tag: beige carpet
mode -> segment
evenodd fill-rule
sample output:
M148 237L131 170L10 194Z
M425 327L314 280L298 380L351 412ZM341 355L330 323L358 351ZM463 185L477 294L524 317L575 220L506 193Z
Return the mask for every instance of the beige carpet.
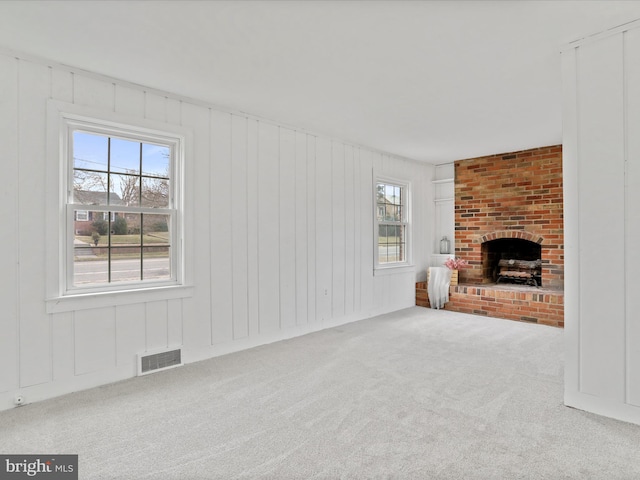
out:
M301 479L367 478L414 479L640 479L640 427L566 408L562 404L562 329L418 308L417 307L286 341L0 413L0 453L79 453L80 479L219 479L242 478Z

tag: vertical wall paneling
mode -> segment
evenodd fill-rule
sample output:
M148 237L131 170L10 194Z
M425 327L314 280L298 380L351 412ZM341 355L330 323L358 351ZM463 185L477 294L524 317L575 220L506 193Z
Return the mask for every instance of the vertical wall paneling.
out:
M625 262L627 266L626 273L626 341L627 357L626 361L627 369L627 402L636 406L640 406L640 298L637 294L640 289L640 277L636 274L637 266L640 266L640 251L637 247L637 241L640 237L640 178L640 136L636 133L640 131L640 64L637 60L640 56L640 29L634 29L625 33L625 55L626 115L627 124L625 130L627 154L626 205L626 215Z
M145 92L144 99L145 97L145 118L152 120L161 121L166 121L166 97L155 94L149 92Z
M4 366L0 371L0 393L18 387L18 242L18 222L23 217L17 216L19 192L17 179L19 175L18 132L18 60L10 57L0 56L0 126L0 145L2 145L2 154L3 176L14 181L6 182L0 190L0 216L6 223L0 231L0 247L3 253L0 257L0 270L4 275L3 287L0 291L0 303L2 307L0 318L0 364Z
M374 165L390 175L421 177L428 167L349 145L241 115L218 111L204 102L181 100L169 93L149 92L143 87L37 61L24 61L0 54L0 142L3 146L5 176L16 179L0 191L0 207L10 227L0 231L1 267L8 279L0 293L2 304L0 347L0 409L11 408L16 392L36 399L136 375L136 354L172 346L183 346L185 362L323 327L321 323L336 324L391 309L414 290L408 275L376 279L377 296L374 292L373 261L373 204L372 177ZM130 117L133 122L146 119L182 126L189 132L183 173L184 229L180 238L185 264L186 297L146 300L139 293L114 297L114 305L46 313L44 301L59 289L56 255L47 255L61 239L43 233L58 231L59 204L52 200L58 190L57 132L47 128L47 99L69 102ZM76 305L74 299L59 304Z
M354 150L352 146L345 146L344 157L344 182L345 186L344 209L345 226L344 230L345 236L345 273L344 280L345 284L344 295L344 311L345 315L353 314L354 310L355 280L355 223L354 172Z
M361 148L355 148L353 160L354 168L354 182L353 189L355 218L354 223L354 310L361 313L362 305L362 249L363 239L367 239L367 235L363 235L362 228L363 218L367 213L362 210L362 174L360 164Z
M581 113L580 148L581 152L580 167L581 191L580 200L581 330L581 385L584 392L602 397L622 398L624 363L624 341L622 324L624 317L624 199L623 102L623 74L621 36L614 36L581 47L578 60L579 78L578 97ZM589 195L588 191L598 191L600 195ZM606 92L606 95L594 95L593 92Z
M280 272L279 225L280 219L279 210L280 206L279 195L279 127L260 121L258 135L259 154L258 159L258 191L259 195L258 210L258 252L259 264L258 268L259 280L259 305L260 333L272 332L278 329L280 324Z
M258 121L254 119L247 119L247 130L247 243L247 253L248 275L247 283L248 293L248 333L251 338L259 334L259 293L260 289L258 267L259 269L258 250L259 241L258 236L258 206L259 202L258 177Z
M562 52L561 59L563 86L563 161L564 239L565 281L565 304L564 309L566 346L565 347L565 402L570 405L580 391L579 378L580 323L579 300L580 296L579 283L580 272L579 257L579 198L578 123L576 48L571 48Z
M140 90L121 85L116 85L114 94L115 98L114 102L115 106L115 110L118 114L133 116L140 118L144 117L145 113L145 93Z
M74 312L74 330L75 336L74 340L75 352L75 375L81 375L108 369L116 366L116 333L115 308L100 308L83 310Z
M90 107L112 111L114 110L114 84L112 83L81 75L76 74L74 77L74 103Z
M44 308L45 288L45 278L42 273L46 261L43 228L47 223L45 214L46 204L41 198L46 187L44 175L37 172L46 172L46 100L50 94L50 72L46 66L20 61L19 79L20 79L18 96L19 168L17 179L19 198L18 209L19 229L19 256L20 340L20 385L24 387L50 381L51 377L50 346L50 322Z
M421 255L421 251L429 248L429 242L433 237L433 222L428 221L433 218L434 205L433 200L433 195L428 193L433 191L433 186L431 182L433 174L433 166L428 170L425 168L421 168L416 164L412 164L409 179L411 183L411 192L409 213L411 221L410 255L411 263L415 265L417 274L415 279L426 280L427 260L423 259L424 255ZM415 302L415 292L411 294L411 303ZM453 209L449 211L453 220ZM401 165L398 164L396 168L401 169ZM427 228L430 223L432 228ZM432 253L427 250L427 254Z
M51 98L60 101L71 103L73 102L73 76L70 72L63 70L51 68L51 83L50 94Z
M73 341L74 337L73 314L69 312L50 315L51 354L52 374L53 381L60 381L73 377L75 368L74 349ZM73 99L73 75L68 71L50 68L50 97L55 100L71 103ZM45 212L47 232L59 232L60 207L57 201L60 193L58 189L47 182L46 187L46 203ZM49 259L45 269L46 277L46 291L48 296L59 290L59 279L57 275L57 266L58 258ZM58 179L61 169L60 158L48 156L47 175ZM58 235L50 234L47 238L47 248L59 253L62 240ZM55 133L47 131L47 142L55 142ZM50 146L48 143L46 155L49 155Z
M380 310L384 306L385 286L387 276L373 276L373 306L375 310ZM385 173L383 166L384 166L384 160L382 155L375 151L372 155L372 164L373 172L375 176ZM371 187L372 203L374 194L373 192L374 184L378 179L374 177L372 181ZM377 245L373 245L374 250L378 248ZM373 216L372 218L372 230L373 228ZM375 250L371 253L375 254Z
M52 371L52 377L54 381L58 381L68 379L75 375L74 340L74 325L72 312L50 314L51 324Z
M640 283L637 272L640 267L640 253L637 247L640 224L640 138L637 134L640 126L640 21L634 21L579 40L565 46L562 51L563 97L563 168L565 251L565 405L640 424L640 302L637 293Z
M374 171L377 174L386 173L384 167L384 158L385 156L379 152L372 152L372 163Z
M360 218L361 232L360 243L361 241L361 269L360 295L362 307L369 311L373 310L374 301L373 294L373 273L374 251L373 203L373 156L372 152L365 150L360 150L360 196L361 206L360 210L361 214Z
M308 322L315 322L316 318L316 300L317 296L316 281L317 270L316 231L317 226L316 219L316 138L312 136L307 135L307 153L306 157L307 161L307 240L307 300L308 304L307 313Z
M231 220L232 246L233 316L233 339L239 339L249 336L248 313L248 215L247 166L247 118L233 115L231 130L232 135L231 148Z
M184 340L183 335L183 327L184 303L191 300L183 299L172 299L168 301L168 347L183 345ZM182 120L182 104L179 100L171 98L166 98L166 119L168 123L175 125L180 125ZM185 199L185 209L192 209L194 203L191 199L193 196L193 192L184 195ZM187 262L186 265L193 265L193 262ZM193 255L192 251L189 255ZM186 189L186 183L184 183Z
M233 337L233 281L232 208L231 133L231 114L211 110L211 177L210 182L211 188L211 214L209 219L211 235L210 247L211 251L211 300L212 344L230 341Z
M168 346L170 347L182 345L183 341L182 320L182 299L172 299L167 301L168 333Z
M50 90L52 99L58 101L72 103L74 96L74 81L73 74L67 71L50 68L51 78L51 83ZM46 227L48 232L59 232L60 212L60 207L57 201L60 197L59 185L53 186L47 183ZM50 294L59 290L59 278L56 276L57 270L52 264L48 264L47 275L47 293ZM57 156L49 157L47 164L47 175L56 178L60 177L62 166L60 160ZM56 235L50 235L47 239L48 247L53 251L59 252L62 240ZM57 142L57 132L47 132L47 142ZM47 155L49 155L51 145L47 145ZM58 262L57 258L52 262Z
M168 343L168 321L167 300L162 301L148 302L145 304L146 308L145 316L146 322L146 350L149 351L162 349L167 347Z
M147 351L147 333L146 316L147 312L144 304L118 305L115 310L116 350L116 360L118 367L124 367L129 366L134 374L137 372L136 361L136 355Z
M332 217L332 254L333 258L332 299L332 317L339 317L344 315L345 311L345 276L346 270L345 265L346 261L345 230L346 229L345 220L345 147L342 143L336 142L332 142L332 167L331 171L332 177L331 199L330 197Z
M296 309L295 318L298 325L307 323L308 309L308 264L309 260L308 253L308 203L307 180L307 135L296 131L295 140L295 180L294 184L295 196L294 206L295 212L295 283Z
M70 72L62 71L49 67L50 81L50 98L59 101L71 102L73 98L73 77ZM46 182L45 187L45 228L47 232L59 232L60 208L57 200L60 196L59 185ZM50 131L47 127L45 152L47 156L46 165L46 174L48 178L56 178L60 177L61 167L60 160L57 155L50 156L50 144L57 144L58 138L58 131ZM44 272L46 280L45 289L48 296L56 294L59 290L59 279L57 270L58 256L46 256L47 264ZM47 248L57 252L61 252L61 240L58 234L47 235Z
M416 278L419 281L426 281L426 276L428 267L431 263L431 257L428 250L429 240L434 238L434 225L429 220L434 218L435 207L434 202L433 185L431 182L434 172L434 168L430 167L429 169L420 171L420 175L424 183L420 187L414 186L414 192L418 189L420 190L421 198L419 205L412 206L412 219L414 228L420 230L422 236L418 243L414 242L414 262L418 268ZM452 219L450 237L452 248L455 248L454 209L452 205L450 216ZM419 248L424 244L425 248Z
M280 127L280 134L279 213L280 220L279 227L280 273L280 304L281 328L288 328L296 325L296 207L295 203L296 199L296 173L295 166L296 158L295 131Z
M331 318L332 306L331 298L332 294L332 266L333 262L332 245L332 209L333 205L332 194L332 177L331 142L324 138L316 137L316 160L315 164L316 180L315 186L316 194L316 250L316 315L317 321L324 321Z
M166 102L166 118L167 122L177 125L180 125L181 117L181 112L182 102L176 99L171 98L167 98L165 104Z
M186 186L184 215L186 224L191 226L184 254L193 256L192 262L187 259L186 265L193 265L193 270L186 272L187 281L198 287L193 298L186 298L183 303L184 345L190 348L202 347L211 344L211 270L210 228L211 224L210 203L210 136L211 132L209 110L195 105L184 103L181 109L181 121L183 126L193 129L193 151L187 156L184 182Z

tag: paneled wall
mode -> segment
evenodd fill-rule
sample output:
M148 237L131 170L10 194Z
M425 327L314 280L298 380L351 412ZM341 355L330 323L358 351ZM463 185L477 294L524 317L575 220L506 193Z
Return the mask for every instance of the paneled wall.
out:
M432 167L238 113L221 111L210 105L42 61L0 54L0 139L4 184L0 191L0 270L4 273L0 295L0 409L12 408L15 394L20 393L30 402L134 376L136 353L171 346L184 346L184 360L190 362L412 306L416 278L428 265L432 231ZM193 294L185 298L148 299L134 303L111 305L103 302L82 310L48 313L45 307L48 252L57 250L55 205L46 205L54 181L46 172L56 170L47 164L47 102L49 98L141 119L149 119L187 128L193 132L193 144L185 165L185 239L194 261L186 279L193 287ZM373 179L377 173L411 181L413 216L413 268L373 275Z
M562 52L564 87L565 265L565 325L567 340L565 383L565 403L571 406L640 424L640 275L640 250L638 244L640 228L640 140L637 133L640 128L640 22L634 22L569 45Z

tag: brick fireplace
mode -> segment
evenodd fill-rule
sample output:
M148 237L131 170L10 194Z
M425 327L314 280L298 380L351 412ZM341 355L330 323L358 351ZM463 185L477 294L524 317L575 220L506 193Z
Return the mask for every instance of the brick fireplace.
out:
M451 297L446 309L563 326L563 300L564 272L562 162L562 147L558 145L464 160L455 162L455 255L469 261L470 268L459 271L460 285L452 288ZM522 264L532 266L530 275L499 275L504 266Z

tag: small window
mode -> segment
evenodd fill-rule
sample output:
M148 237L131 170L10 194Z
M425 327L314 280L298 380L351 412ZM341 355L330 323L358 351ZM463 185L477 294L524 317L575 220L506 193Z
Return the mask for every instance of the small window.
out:
M181 274L178 243L178 227L180 220L177 167L181 146L179 138L143 132L137 129L77 121L67 121L68 142L65 160L67 175L66 201L67 219L66 237L67 251L65 265L66 293L79 293L85 291L102 291L137 288L157 285L178 284ZM76 222L86 222L80 227Z
M388 266L408 263L408 244L409 232L408 209L408 188L406 184L378 181L376 185L376 230L375 234L377 247L375 252L376 256L376 266Z

